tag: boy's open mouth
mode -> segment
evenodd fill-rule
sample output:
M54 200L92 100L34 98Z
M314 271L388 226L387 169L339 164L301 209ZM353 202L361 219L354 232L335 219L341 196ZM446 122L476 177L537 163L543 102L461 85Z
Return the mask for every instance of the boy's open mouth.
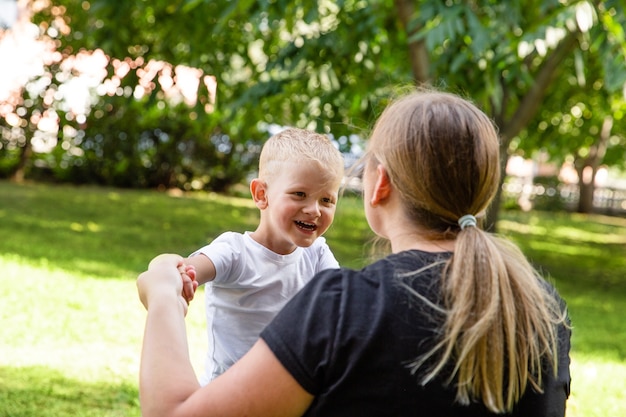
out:
M297 226L297 227L310 231L316 230L317 226L315 224L307 223L300 221L295 221L295 223Z

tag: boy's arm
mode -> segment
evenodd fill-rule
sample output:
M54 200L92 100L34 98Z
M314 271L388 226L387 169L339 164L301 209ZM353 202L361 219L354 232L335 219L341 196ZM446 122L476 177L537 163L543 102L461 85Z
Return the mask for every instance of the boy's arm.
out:
M202 285L214 279L216 274L216 269L214 264L209 257L201 253L194 256L188 257L183 260L186 265L192 265L195 269L195 278L199 285Z

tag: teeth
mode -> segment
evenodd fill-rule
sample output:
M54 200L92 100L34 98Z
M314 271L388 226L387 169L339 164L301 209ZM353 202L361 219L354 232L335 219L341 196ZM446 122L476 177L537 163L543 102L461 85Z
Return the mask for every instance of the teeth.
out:
M308 230L315 230L316 228L315 224L312 224L299 221L297 221L295 222L297 226Z

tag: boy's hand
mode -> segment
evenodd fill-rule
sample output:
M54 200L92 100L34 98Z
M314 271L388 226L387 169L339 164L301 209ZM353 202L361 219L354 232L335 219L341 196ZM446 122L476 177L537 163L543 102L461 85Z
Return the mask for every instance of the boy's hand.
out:
M196 272L194 266L183 264L178 265L178 270L181 276L183 287L182 291L182 295L188 304L194 299L195 292L199 285L196 279Z

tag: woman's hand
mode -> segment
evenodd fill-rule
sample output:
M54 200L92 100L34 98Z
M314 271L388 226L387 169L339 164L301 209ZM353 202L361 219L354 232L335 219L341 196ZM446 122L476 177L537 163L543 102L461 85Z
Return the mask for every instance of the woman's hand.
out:
M188 303L192 300L198 284L195 280L195 269L191 266L185 265L181 256L172 254L163 254L154 258L150 263L147 271L140 274L137 280L137 284L140 300L147 310L155 300L165 298L178 298L182 306L185 316L188 310Z

